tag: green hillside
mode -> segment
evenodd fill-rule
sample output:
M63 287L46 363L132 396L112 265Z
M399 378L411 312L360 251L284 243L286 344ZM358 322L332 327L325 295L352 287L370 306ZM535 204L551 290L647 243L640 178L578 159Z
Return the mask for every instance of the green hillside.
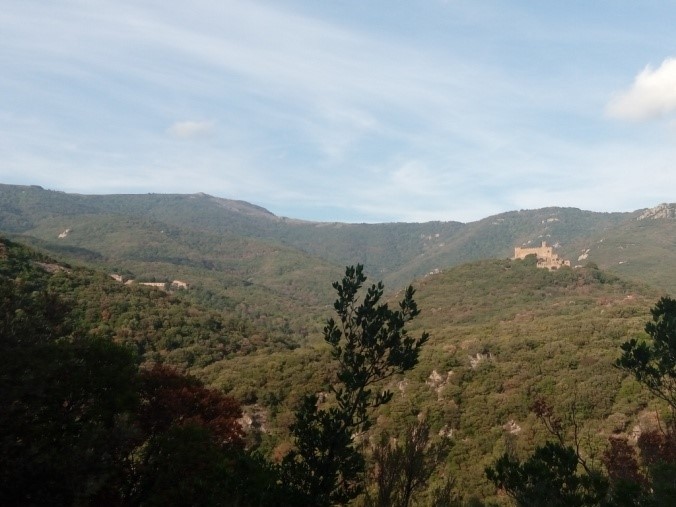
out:
M632 379L613 367L621 343L634 336L644 336L643 327L660 292L592 267L551 271L537 269L532 260L514 261L505 259L467 263L426 278L417 284L416 300L423 313L410 329L413 335L425 329L431 336L415 369L404 377L391 379L387 387L395 393L393 401L379 410L369 439L386 430L395 435L423 414L436 440L447 439L452 445L445 467L455 480L455 492L465 500L505 502L483 473L506 449L523 458L548 436L529 409L535 399L544 398L562 415L574 409L581 433L585 435L582 452L592 459L603 451L610 435L629 435L635 426L649 424L663 409ZM118 283L104 273L61 263L27 248L4 239L0 246L0 275L4 284L24 287L22 294L37 294L44 290L58 297L61 306L50 311L66 312L65 327L92 339L101 338L128 346L144 361L160 360L184 368L243 403L252 423L248 442L271 460L289 450L289 431L294 410L304 393L324 391L336 370L316 328L309 330L306 339L290 331L287 340L228 309L216 312L191 303L182 290L170 295L160 290ZM323 317L331 316L331 309L324 307Z
M64 260L80 263L140 282L170 282L180 280L189 284L189 289L176 295L219 311L225 309L244 319L250 320L281 340L296 339L318 329L320 309L330 303L330 281L339 267L278 242L244 235L170 224L158 221L148 209L153 206L154 196L125 196L102 200L85 196L73 196L32 187L3 187L0 206L1 228L16 233L14 237ZM6 209L22 210L25 227L11 226L16 214L4 213ZM176 211L172 198L158 197L163 203L163 209ZM190 216L196 216L204 210L197 208ZM240 211L232 213L234 217L242 217ZM187 200L180 196L176 202Z
M136 285L124 285L111 279L107 274L84 268L61 263L21 245L0 238L0 278L3 284L16 284L29 294L41 291L54 295L60 299L58 310L64 319L64 326L90 338L108 340L129 347L142 362L160 361L185 369L201 369L211 363L257 352L294 349L299 346L297 341L280 339L226 308L219 312L202 308L181 297L152 288Z
M595 263L602 269L640 281L647 281L657 288L676 293L676 271L663 268L676 263L674 205L665 205L666 213L648 212L644 220L637 220L645 210L629 213L599 213L570 208L548 208L508 212L471 223L444 222L372 224L317 223L278 217L264 209L246 202L217 198L205 194L175 195L150 194L101 196L68 194L35 187L0 185L0 231L19 235L43 248L68 258L126 269L136 276L161 277L174 276L166 271L189 271L203 283L216 278L231 286L252 280L274 291L289 281L277 279L278 272L286 279L295 266L303 266L292 283L296 289L308 292L317 291L316 285L302 282L307 276L324 288L329 278L312 274L319 272L324 274L356 262L364 264L372 275L398 288L430 273L475 260L512 257L515 246L538 245L543 241L555 246L560 255L575 264ZM326 292L314 296L324 298Z
M651 307L659 296L655 291L592 268L552 272L537 269L527 261L502 260L466 264L428 278L417 286L416 300L423 312L411 331L427 330L432 337L413 373L388 385L396 393L394 401L381 411L377 432L387 428L395 432L407 421L412 423L419 414L427 414L435 434L452 435L453 448L449 462L461 491L474 493L479 497L491 497L495 492L482 473L508 446L525 455L545 439L545 432L528 409L537 397L544 397L563 414L575 403L583 430L593 436L588 453L600 452L611 434L628 433L655 405L638 385L612 366L622 342L641 334ZM280 354L264 359L257 355L236 363L214 363L204 370L209 381L231 393L239 393L238 379L244 379L250 396L270 405L266 425L273 434L282 429L292 416L282 400L297 402L296 384L320 390L322 377L311 374L312 365L320 366L328 358L319 351L313 354Z
M537 397L544 397L563 414L575 401L579 419L586 431L593 435L592 444L600 448L609 434L629 432L649 404L647 394L612 366L620 345L629 337L641 334L649 309L658 297L654 291L594 269L548 271L535 268L529 262L504 260L467 264L426 280L418 288L418 302L425 311L416 325L431 333L432 339L406 389L412 395L398 400L402 410L428 411L435 420L437 430L453 431L454 445L452 459L463 491L478 491L490 496L492 488L483 477L482 470L508 447L523 455L545 436L528 409Z
M65 264L0 237L0 391L2 436L0 440L0 488L3 506L208 504L217 490L228 489L229 501L238 497L254 503L256 473L239 466L251 458L244 449L244 434L237 420L242 415L239 403L180 371L187 368L199 371L210 363L245 355L290 348L288 343L276 343L249 322L208 311L154 289L124 286L103 273Z
M580 255L587 256L581 262L593 262L622 277L640 280L665 290L672 294L676 293L676 270L673 269L673 256L676 249L676 219L652 215L645 211L645 217L641 219L642 213L634 213L632 219L609 231L596 232L585 240L576 240L575 244ZM675 210L676 206L672 206L668 209Z
M504 504L483 471L508 449L517 456L525 457L548 437L529 408L541 396L564 415L574 409L588 440L584 452L598 457L611 435L629 435L634 427L652 420L661 408L633 381L612 366L620 345L630 337L641 335L651 307L662 293L676 293L676 222L673 205L631 213L596 213L566 208L508 212L473 223L375 224L312 223L277 217L258 206L204 195L72 195L31 187L1 185L0 190L0 231L72 266L65 269L11 242L4 248L30 264L31 275L73 304L72 324L91 335L131 345L144 361L162 360L186 369L243 403L251 424L249 439L265 456L280 457L289 449L294 410L306 392L323 392L336 374L328 349L320 338L324 319L331 316L332 284L346 264L364 263L372 281L382 279L393 294L413 280L422 314L412 331L426 330L432 335L415 370L388 385L397 395L378 415L372 438L384 430L396 434L424 413L437 439L448 438L453 446L446 465L462 498L491 499ZM543 241L555 246L557 254L583 267L550 272L536 269L531 261L510 261L515 246L538 245ZM149 289L138 283L186 281L188 289ZM135 282L128 286L111 278L111 273Z

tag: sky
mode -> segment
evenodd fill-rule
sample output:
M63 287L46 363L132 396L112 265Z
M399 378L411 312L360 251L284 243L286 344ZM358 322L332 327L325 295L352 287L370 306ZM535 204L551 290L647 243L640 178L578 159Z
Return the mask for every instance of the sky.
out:
M505 211L563 206L595 211L630 211L676 201L676 2L620 0L503 0L349 0L230 1L226 0L0 0L0 183L29 185L84 194L139 193L203 193L257 204L280 216L319 221L372 222L474 221Z

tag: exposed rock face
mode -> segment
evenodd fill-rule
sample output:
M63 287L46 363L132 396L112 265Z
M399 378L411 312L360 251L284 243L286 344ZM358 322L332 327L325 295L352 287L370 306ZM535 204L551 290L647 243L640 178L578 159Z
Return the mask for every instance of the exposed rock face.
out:
M438 435L443 438L452 438L455 430L447 425L446 425L439 431Z
M645 410L638 414L638 422L632 429L629 435L629 440L635 444L644 432L661 431L661 426L659 416L656 412Z
M655 207L645 210L636 220L655 219L672 219L676 218L676 203L662 203Z
M425 382L429 385L435 388L439 387L439 385L443 382L443 378L441 374L440 374L435 370L433 370L429 376L427 381Z
M433 370L425 383L438 391L446 385L450 378L453 374L453 371L449 371L445 374L441 374L434 370Z
M453 374L453 371L449 371L445 374L441 374L434 370L433 370L426 381L426 384L435 390L439 399L443 398L442 397L442 392L444 388L448 383Z
M69 270L62 266L54 263L34 262L35 265L45 271L52 274L61 271L70 272Z
M245 432L250 432L254 431L262 433L267 433L267 425L268 419L266 410L261 406L257 404L243 407L243 413L242 417L238 419L239 424L240 424Z
M517 434L522 431L521 430L521 426L517 424L515 420L511 420L504 424L503 426L503 430L510 434Z
M477 353L476 356L468 356L470 363L471 369L475 369L484 361L493 359L493 355L489 352L484 353Z

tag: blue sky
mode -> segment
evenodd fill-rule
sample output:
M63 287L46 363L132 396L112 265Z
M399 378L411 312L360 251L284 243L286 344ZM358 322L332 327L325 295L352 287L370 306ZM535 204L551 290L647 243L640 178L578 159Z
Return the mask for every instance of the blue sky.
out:
M441 1L288 1L4 0L0 18L0 183L38 184L46 188L79 193L205 193L253 202L279 215L313 220L357 222L452 220L471 221L504 211L567 205L595 211L628 211L676 201L676 3L659 1Z

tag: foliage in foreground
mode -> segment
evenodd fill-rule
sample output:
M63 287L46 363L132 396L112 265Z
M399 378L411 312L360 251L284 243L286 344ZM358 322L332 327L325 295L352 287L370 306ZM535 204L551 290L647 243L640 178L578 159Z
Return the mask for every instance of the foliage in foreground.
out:
M266 490L253 486L267 471L244 452L242 431L237 421L242 412L235 400L165 366L139 369L137 359L130 349L107 340L88 336L72 324L72 309L68 301L45 287L42 270L29 262L18 262L11 244L3 242L0 249L0 406L0 426L3 430L0 439L0 487L3 505L164 505L170 497L173 505L223 505L235 499L260 499ZM223 490L230 492L227 502L222 497Z
M318 482L312 467L305 467L322 445L333 446L331 429L332 408L340 408L341 379L337 377L325 402L300 408L296 424L309 430L308 461L300 452L305 432L298 433L294 464L299 468L284 468L284 473L299 472L284 488L276 466L242 449L241 434L235 420L240 410L234 401L194 380L161 366L139 369L136 354L97 335L96 315L83 315L77 301L61 288L77 286L81 275L58 272L46 276L43 268L36 268L36 258L26 263L7 253L7 243L0 248L0 401L8 410L0 415L2 427L9 430L0 438L2 455L8 457L0 466L0 487L8 505L40 504L159 505L167 504L242 505L326 504L341 499L328 493L310 497L306 485ZM674 434L667 423L661 431L643 432L636 447L617 437L612 439L603 459L606 486L593 480L581 464L579 447L563 441L522 462L510 455L512 466L521 468L521 478L538 473L537 486L550 485L567 502L606 505L667 505L674 496ZM645 365L640 374L664 390L674 371L661 366L660 350L669 351L674 328L669 326L672 305L668 299L653 311L653 322L645 328L653 340L635 342L647 346L649 360L632 364ZM335 355L340 370L360 371L357 348L352 346L352 359L340 361L348 348L344 333L337 342L341 353ZM355 476L356 491L366 482L358 440L336 440L349 447L360 470ZM393 479L395 487L389 503L405 504L406 489L403 471ZM373 390L365 411L368 422L381 391L368 387ZM537 272L548 293L553 291L549 274ZM127 328L125 333L132 343L140 328ZM574 284L580 281L571 273L561 273L554 281L569 277ZM483 368L474 374L500 374L498 369ZM537 464L535 472L523 472L529 462ZM576 452L577 465L571 466L570 449ZM112 323L113 313L108 330L115 333L119 328ZM544 297L542 312L552 304ZM453 332L463 328L453 321ZM333 326L343 333L341 321ZM469 381L458 388L471 389ZM466 406L463 415L476 408ZM326 457L318 451L319 463ZM381 406L387 410L396 402ZM646 371L660 374L647 377Z
M408 336L404 326L419 313L410 288L396 311L381 302L383 285L372 285L360 305L357 294L366 279L360 266L347 269L343 281L334 285L339 295L335 305L341 324L329 319L324 333L340 366L336 381L329 389L334 397L331 408L318 408L316 395L307 395L292 429L298 446L279 467L244 449L243 431L237 419L242 415L238 402L159 362L139 368L139 361L132 348L92 336L91 329L79 327L73 303L49 288L43 267L23 249L4 241L0 249L0 403L8 409L0 413L2 463L0 467L0 487L5 505L307 505L326 505L351 499L361 490L365 461L353 441L353 434L368 429L372 410L390 400L391 392L372 392L377 383L414 366L427 334L416 340Z
M671 506L676 495L676 421L674 417L676 394L676 300L663 296L652 310L652 321L647 323L645 328L651 342L638 342L635 338L621 345L622 355L616 362L616 366L629 372L656 397L668 403L671 409L671 416L666 426L642 432L637 441L638 453L624 438L612 436L602 459L605 469L589 466L582 455L574 411L569 418L575 427L572 445L566 445L561 420L554 415L551 408L540 399L532 408L556 440L537 447L532 455L522 462L506 453L485 471L488 479L514 499L519 506L555 505L560 506Z
M320 408L317 395L311 394L304 398L291 429L297 447L284 458L282 470L284 481L306 496L305 504L322 505L345 502L357 496L363 488L364 459L354 440L358 435L371 427L370 413L392 399L390 391L373 392L373 388L386 379L411 369L417 362L420 349L428 339L426 332L417 340L408 336L405 325L419 314L411 286L407 289L397 311L390 309L386 303L381 303L384 288L381 283L370 286L360 304L357 294L366 280L362 265L347 267L343 281L332 284L339 295L333 306L339 318L339 323L330 318L324 330L324 339L332 348L332 355L339 365L336 382L328 387L335 400L330 408Z
M676 300L666 297L662 297L651 311L653 321L646 323L645 330L652 340L640 342L634 338L622 345L623 354L617 361L617 366L629 372L655 396L667 402L671 408L673 414L676 410Z
M428 485L431 477L442 468L451 443L447 438L435 443L431 442L430 425L424 418L407 427L400 442L384 432L372 451L373 464L371 472L374 492L366 494L365 505L369 507L407 507L413 505ZM442 486L434 491L431 500L431 505L455 505L453 491L453 479L446 479Z

